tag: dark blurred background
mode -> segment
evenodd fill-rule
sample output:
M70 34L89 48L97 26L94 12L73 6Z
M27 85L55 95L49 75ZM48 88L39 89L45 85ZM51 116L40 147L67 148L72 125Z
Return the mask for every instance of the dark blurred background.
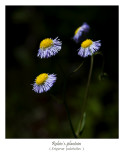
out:
M74 31L86 21L91 27L89 34L82 38L89 38L95 41L100 39L103 46L99 49L103 56L97 54L94 58L94 64L87 102L87 110L85 130L82 135L82 138L118 138L119 134L118 115L119 106L118 101L118 35L118 6L6 6L6 138L73 138L73 136L69 125L65 107L62 102L63 98L63 83L66 77L85 60L83 66L75 73L68 78L66 93L67 102L70 112L73 125L76 131L80 119L81 113L89 70L90 62L90 57L84 59L77 55L77 51L80 46L80 43L76 44L73 40ZM46 38L55 38L58 36L62 43L62 49L56 56L46 59L41 59L37 57L37 52L39 48L40 41ZM32 85L37 75L44 72L57 74L57 80L56 82L49 92L41 94L36 94L32 89ZM104 72L106 76L101 76Z

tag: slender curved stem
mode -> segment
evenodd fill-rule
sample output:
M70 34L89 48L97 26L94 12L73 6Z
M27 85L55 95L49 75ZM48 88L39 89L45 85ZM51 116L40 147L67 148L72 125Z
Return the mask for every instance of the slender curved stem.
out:
M65 80L64 83L64 89L63 94L64 104L67 114L70 126L71 129L74 137L77 138L77 136L74 130L71 119L69 109L67 105L66 98L66 86L67 80Z
M79 121L79 125L78 136L81 131L81 128L83 120L84 115L86 108L86 102L88 95L88 91L90 83L91 76L93 67L93 54L91 57L91 61L89 73L88 80L87 84L86 89L85 95L83 103L83 107L80 123Z
M74 72L75 72L79 70L82 66L84 62L84 61L73 71Z
M58 62L58 66L60 69L64 79L64 83L63 92L63 101L62 101L65 107L65 111L66 110L69 123L70 127L74 137L77 138L77 134L76 136L75 131L73 127L71 119L69 110L66 100L66 91L67 87L66 86L68 78L65 73L60 63L57 61ZM55 63L56 63L56 62L55 61ZM68 76L69 76L69 75L68 74ZM67 77L67 78L66 79L66 77Z

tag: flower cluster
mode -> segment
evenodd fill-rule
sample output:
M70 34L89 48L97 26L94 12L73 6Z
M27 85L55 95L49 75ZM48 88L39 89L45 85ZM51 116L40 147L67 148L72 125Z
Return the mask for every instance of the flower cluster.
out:
M37 57L38 57L42 58L40 59L47 58L54 56L61 50L62 46L62 42L56 37L55 39L49 38L47 38L41 41L40 44L37 55ZM33 90L37 93L47 92L53 85L56 81L57 78L55 74L41 73L41 74L37 76L34 82L33 86ZM91 56L97 51L98 51L101 46L100 40L96 41L92 41L91 39L87 39L81 43L81 46L78 51L78 55L82 57L86 57L90 55ZM81 25L81 26L76 29L74 35L73 40L77 43L79 42L81 37L83 34L88 32L90 28L90 27L86 22Z
M48 38L47 38L41 41L40 44L37 56L41 58L41 59L43 58L47 58L51 57L55 55L61 50L61 46L62 44L60 40L59 41L58 37L54 39ZM35 80L33 86L33 90L37 93L47 92L49 89L50 91L50 89L56 81L57 78L55 74L51 74L43 73L39 75L38 75Z
M98 51L101 45L100 40L96 41L92 41L91 39L87 39L81 43L81 47L79 48L78 55L82 57L86 57L90 55L91 56L97 51ZM73 40L77 43L79 42L82 35L84 33L88 32L90 28L90 27L86 22L84 23L83 24L83 25L77 28L74 34Z

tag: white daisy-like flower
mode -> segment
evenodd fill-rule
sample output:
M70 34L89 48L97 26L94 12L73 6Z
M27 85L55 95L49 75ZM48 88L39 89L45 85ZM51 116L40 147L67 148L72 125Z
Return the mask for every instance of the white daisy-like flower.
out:
M78 55L82 57L87 57L88 55L92 55L93 54L97 51L98 51L101 46L100 40L96 41L92 41L91 39L87 39L81 43L81 47L79 49Z
M41 41L40 44L40 45L37 56L41 58L48 58L57 54L61 49L62 42L57 38L59 37L55 38L54 40L50 38L47 38Z
M74 41L78 43L83 33L85 33L89 31L90 27L85 21L82 26L78 27L75 31L73 39L76 40Z
M33 85L33 90L37 93L47 92L49 89L50 91L50 89L53 85L55 82L57 78L55 74L51 74L43 73L39 75L38 75L35 80L35 83Z

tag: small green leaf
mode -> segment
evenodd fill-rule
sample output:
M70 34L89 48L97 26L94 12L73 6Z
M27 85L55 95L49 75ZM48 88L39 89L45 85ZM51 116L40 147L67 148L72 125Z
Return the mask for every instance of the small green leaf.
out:
M84 112L83 117L83 119L81 123L81 127L79 124L78 132L77 135L81 135L83 132L85 127L86 119L86 112Z

